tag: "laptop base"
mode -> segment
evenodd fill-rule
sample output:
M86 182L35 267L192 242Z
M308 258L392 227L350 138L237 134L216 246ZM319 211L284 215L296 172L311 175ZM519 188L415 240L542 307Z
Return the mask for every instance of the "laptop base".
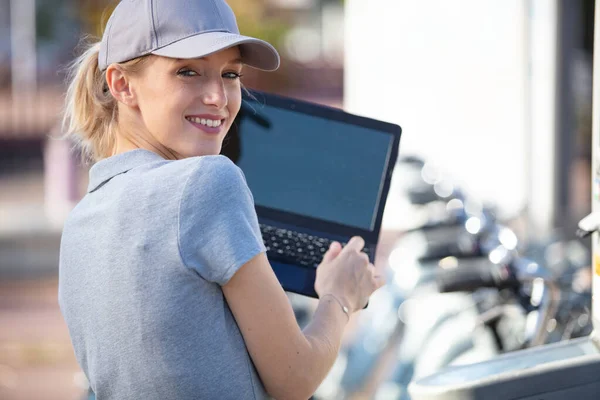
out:
M271 266L280 283L285 291L299 294L315 298L319 298L314 288L314 284L316 276L316 268L298 266L271 261Z

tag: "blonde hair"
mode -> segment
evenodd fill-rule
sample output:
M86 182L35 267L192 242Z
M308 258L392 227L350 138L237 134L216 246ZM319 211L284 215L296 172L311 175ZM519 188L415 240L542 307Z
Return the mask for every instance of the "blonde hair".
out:
M84 52L67 67L67 78L68 88L66 94L63 122L64 137L73 139L81 149L83 160L97 161L112 155L116 145L116 132L115 128L118 121L118 104L108 88L105 72L99 69L98 62L100 42L86 44ZM149 56L145 56L129 61L118 64L124 72L134 74L141 70Z

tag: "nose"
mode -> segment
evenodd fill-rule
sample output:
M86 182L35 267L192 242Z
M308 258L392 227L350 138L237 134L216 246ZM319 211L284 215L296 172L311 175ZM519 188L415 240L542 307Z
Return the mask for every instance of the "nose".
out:
M203 86L202 93L202 100L205 105L210 106L216 107L218 109L224 108L227 104L227 96L223 80L221 78L217 79L212 79L205 81Z

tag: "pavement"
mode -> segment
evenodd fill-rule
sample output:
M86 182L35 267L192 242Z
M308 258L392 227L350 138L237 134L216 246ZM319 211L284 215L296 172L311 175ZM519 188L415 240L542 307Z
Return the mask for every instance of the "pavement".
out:
M74 357L67 328L59 309L57 301L58 278L58 255L60 240L60 227L48 220L44 207L43 175L32 173L0 177L0 267L0 400L31 400L35 399L58 400L79 400L84 397L87 383Z
M0 282L0 400L31 400L35 399L58 400L83 400L87 383L75 359L67 329L57 304L57 279L45 278L32 280L13 280Z

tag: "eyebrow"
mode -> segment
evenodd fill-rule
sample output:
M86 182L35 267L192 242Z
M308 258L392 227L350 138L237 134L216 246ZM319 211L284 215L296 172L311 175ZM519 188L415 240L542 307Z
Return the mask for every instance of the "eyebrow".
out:
M230 64L243 64L243 60L240 58L236 58L228 62Z
M199 57L201 58L183 59L179 58L175 58L174 61L177 63L193 60L199 60L206 61L206 57ZM243 60L242 59L238 57L227 62L227 64L243 64Z

